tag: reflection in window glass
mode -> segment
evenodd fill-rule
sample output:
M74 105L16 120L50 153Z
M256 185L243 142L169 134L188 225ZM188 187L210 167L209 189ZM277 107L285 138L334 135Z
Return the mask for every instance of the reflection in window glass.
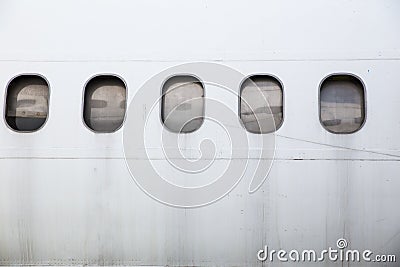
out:
M273 132L279 128L283 121L283 92L281 84L276 78L266 75L257 75L248 78L243 83L241 87L240 108L240 118L248 132L255 133L269 133Z
M348 75L335 75L329 77L323 81L320 90L320 117L322 125L329 131L336 133L351 133L360 129L364 122L365 118L365 111L364 88L360 80L355 77Z
M6 104L6 112L5 116L7 124L13 129L17 131L31 132L40 129L46 121L48 115L49 89L47 82L41 77L33 75L24 75L15 78L10 83L7 89Z
M163 95L162 100L162 106L161 110L162 120L165 126L172 132L190 133L199 129L203 122L204 106L204 89L202 83L194 77L190 76L175 76L166 81L162 90Z
M124 82L120 79L114 76L97 76L88 82L85 89L84 104L84 109L83 113L84 121L89 128L96 132L105 133L113 132L121 127L124 119L126 107L126 90Z

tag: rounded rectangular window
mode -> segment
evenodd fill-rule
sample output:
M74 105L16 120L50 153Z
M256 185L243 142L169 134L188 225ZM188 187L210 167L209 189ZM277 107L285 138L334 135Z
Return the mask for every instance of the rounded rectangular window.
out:
M162 90L162 101L161 114L162 120L166 128L173 132L180 133L188 133L196 131L202 125L204 118L204 88L201 82L196 78L192 76L175 76L168 79L164 84Z
M9 127L16 131L27 132L32 132L41 128L47 120L49 108L49 85L45 79L36 75L23 75L15 78L10 82L7 88L5 112L5 119Z
M320 120L324 128L333 133L342 134L352 133L358 131L362 126L365 120L365 102L364 87L361 81L356 77L349 75L332 75L325 79L320 86Z
M274 77L267 75L256 75L248 78L243 82L240 91L240 111L239 109L240 118L247 131L259 134L270 133L279 129L283 122L283 91L281 83Z
M121 127L124 120L126 107L126 87L124 82L120 78L109 75L93 77L87 84L85 88L84 99L83 119L86 125L95 132L102 133L110 133L116 131Z

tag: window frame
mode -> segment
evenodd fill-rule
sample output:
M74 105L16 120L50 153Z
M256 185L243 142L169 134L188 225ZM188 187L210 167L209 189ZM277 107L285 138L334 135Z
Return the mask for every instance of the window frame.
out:
M27 73L22 73L15 75L10 79L8 81L6 85L5 90L3 104L3 120L6 126L12 131L16 133L31 134L40 131L46 126L50 116L50 112L51 92L51 86L49 81L43 74L34 72L31 72ZM7 114L7 99L10 85L14 80L24 76L34 76L38 77L42 79L46 82L48 90L47 109L47 114L46 119L42 125L37 129L32 131L23 131L17 130L11 127L8 123L6 118Z
M353 134L360 131L364 126L366 124L367 118L367 91L365 82L361 78L361 77L353 73L349 72L335 72L327 75L320 81L318 88L318 117L320 124L321 125L323 129L332 134L337 135L346 135ZM321 116L321 92L322 86L325 81L334 76L349 76L354 78L358 80L362 86L363 92L363 100L364 114L364 118L362 123L359 128L351 132L336 132L332 131L325 127L322 121Z
M95 134L112 134L118 132L124 126L127 115L128 107L128 88L127 83L123 77L121 75L113 73L99 73L91 76L87 79L83 86L81 102L81 112L80 110L82 124L91 132ZM124 117L121 124L118 128L113 131L109 132L102 132L96 131L91 128L86 124L85 119L84 111L85 105L85 98L87 85L94 79L98 77L102 77L103 76L109 76L114 77L120 80L124 84L125 88L125 108Z
M283 126L285 119L285 92L284 85L282 81L277 75L269 73L253 73L248 75L243 78L239 85L238 104L237 103L238 109L238 117L237 115L240 124L245 131L252 134L270 134L275 133ZM280 84L282 95L282 119L280 123L276 128L275 126L275 131L263 133L253 132L248 130L245 126L241 118L241 97L243 88L243 84L249 79L255 76L267 76L274 79Z
M190 134L195 132L199 130L203 125L205 120L206 108L206 89L205 85L203 81L199 76L195 75L196 74L181 72L183 73L176 73L168 75L161 83L160 92L159 103L160 101L159 108L159 116L160 122L163 128L167 130L169 133L178 134ZM171 79L176 77L180 77L183 76L188 76L193 78L199 81L203 89L203 93L202 100L203 104L202 115L202 121L199 127L196 129L192 131L188 132L177 132L173 131L165 125L163 118L163 112L164 94L163 90L166 83Z

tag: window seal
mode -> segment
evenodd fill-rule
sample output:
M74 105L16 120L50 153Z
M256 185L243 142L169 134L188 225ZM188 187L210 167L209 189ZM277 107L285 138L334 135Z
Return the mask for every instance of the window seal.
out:
M348 135L353 134L360 131L364 126L366 124L367 118L367 88L365 83L361 77L353 73L349 72L336 72L326 75L320 82L318 88L318 117L320 124L324 130L325 129L328 132L335 135ZM364 117L363 121L359 128L358 127L355 131L349 132L335 132L330 130L324 126L322 121L321 118L321 90L322 86L325 81L334 76L350 76L358 80L361 84L363 88L363 93Z
M51 86L49 80L42 74L38 72L29 72L25 73L21 73L14 76L7 82L5 89L3 104L3 120L6 126L12 131L16 133L28 134L32 134L40 131L46 126L50 116L51 91ZM6 118L7 112L7 99L10 85L14 80L24 76L34 76L38 77L42 79L46 82L48 90L47 109L47 114L46 119L42 125L37 129L32 131L20 131L13 128L9 125Z
M128 106L128 88L127 83L123 77L121 75L113 73L98 73L89 77L86 81L83 86L81 101L81 109L80 113L81 117L81 121L85 128L87 129L94 134L112 134L117 132L121 130L123 127L125 123ZM85 97L87 85L94 79L98 77L102 77L103 76L109 76L114 77L122 81L125 87L125 108L124 117L121 124L118 128L113 131L109 132L102 132L96 131L91 128L86 124L84 116Z
M249 133L254 134L267 134L276 133L283 125L285 121L285 90L284 85L281 79L276 75L271 73L267 73L263 72L260 73L256 72L258 73L253 73L248 75L243 78L239 85L238 104L237 103L238 111L238 115L237 117L242 128ZM245 126L241 118L241 98L243 87L244 82L245 82L252 77L256 77L254 76L266 76L275 79L280 85L282 93L282 119L280 123L276 128L275 126L275 131L262 133L254 132L248 130Z
M162 81L160 89L159 106L159 110L158 115L159 113L159 119L162 126L165 129L170 133L175 134L189 134L193 133L197 131L203 126L205 120L206 100L205 102L206 96L206 88L204 83L202 79L198 76L194 74L190 73L180 72L182 73L176 73L169 75ZM163 120L163 109L164 95L165 95L163 91L165 84L171 79L177 77L183 77L187 76L191 77L199 81L200 82L203 89L203 93L202 100L203 104L202 115L202 121L199 127L196 129L192 131L188 132L177 132L173 131L166 126Z

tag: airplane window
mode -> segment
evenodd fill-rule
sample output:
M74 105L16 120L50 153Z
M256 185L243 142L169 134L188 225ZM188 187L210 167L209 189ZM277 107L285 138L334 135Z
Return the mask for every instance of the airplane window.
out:
M202 83L197 78L190 76L174 76L166 81L162 89L162 102L161 115L164 125L172 132L188 133L196 131L202 125L204 117L204 89Z
M93 131L99 133L109 133L114 132L121 127L125 116L126 104L126 87L124 82L117 77L109 75L104 75L95 77L88 82L85 89L84 98L84 105L83 116L85 124Z
M269 133L273 132L280 128L283 122L283 91L281 83L274 77L267 75L257 75L247 78L242 84L240 94L240 118L247 131L258 134Z
M36 75L23 75L15 78L9 83L7 90L6 98L5 119L10 128L14 129L15 131L28 132L32 132L41 128L45 123L48 115L49 107L49 85L45 79Z
M329 131L333 133L342 134L351 133L355 132L361 128L365 120L365 110L364 87L361 81L356 77L349 75L334 75L325 79L321 85L320 90L320 119L323 126Z

